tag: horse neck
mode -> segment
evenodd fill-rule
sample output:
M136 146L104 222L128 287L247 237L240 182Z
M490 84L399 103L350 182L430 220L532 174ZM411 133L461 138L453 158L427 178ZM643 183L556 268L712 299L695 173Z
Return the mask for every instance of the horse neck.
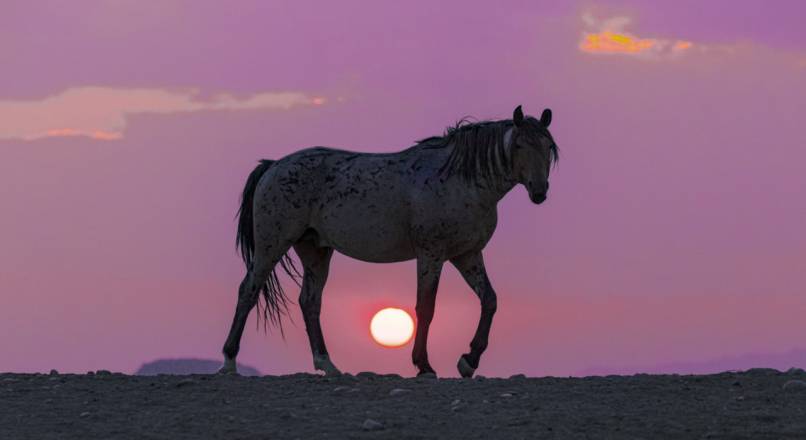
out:
M515 181L507 177L501 176L493 176L492 178L480 179L478 181L470 185L477 194L479 199L485 204L491 207L495 206L515 185Z
M476 185L482 199L488 200L493 204L497 204L517 183L513 177L509 175L495 175L488 178L480 179L480 185ZM512 153L511 149L512 131L512 127L505 131L503 139L504 148L508 151L506 153L510 158Z

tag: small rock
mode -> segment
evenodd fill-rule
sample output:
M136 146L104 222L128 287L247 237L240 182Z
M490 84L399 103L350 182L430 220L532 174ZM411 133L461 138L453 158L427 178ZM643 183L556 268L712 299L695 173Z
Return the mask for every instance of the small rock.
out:
M486 376L480 375L476 375L475 374L474 379L478 381L483 381L487 379Z
M410 389L397 388L393 389L389 392L390 397L391 396L396 396L408 393L412 392L411 391Z
M456 399L451 402L451 408L450 406L451 411L452 411L456 412L461 410L467 406L465 402L459 399Z
M451 411L452 411L456 412L461 410L467 405L463 401L459 399L456 399L451 402Z
M363 422L362 427L362 429L366 431L375 431L384 429L384 428L383 424L375 420L371 419L367 419Z
M784 382L783 389L786 390L791 390L789 389L796 390L794 389L802 390L806 390L806 381L800 380L790 380L785 383Z
M377 377L378 376L376 373L367 371L358 372L356 376L360 378L366 378L373 379Z
M176 384L176 387L179 388L195 384L195 381L192 379L188 378L180 381Z
M507 398L512 397L512 394L510 393L504 393L500 394L500 398L501 397Z
M524 374L517 374L510 376L509 379L514 380L519 380L526 379L526 375Z
M49 373L52 376L58 375L60 373L55 369L51 369Z
M79 417L81 418L85 418L90 416L92 414L89 412L82 412Z
M101 376L107 376L112 374L110 371L106 370L97 370L95 374Z
M95 374L95 372L93 371L88 371L87 374L89 376L94 376Z
M741 387L742 385L740 381L738 380L737 380L732 383L732 386Z
M802 369L803 368L792 367L787 370L786 373L792 375L802 374L806 373L806 370Z

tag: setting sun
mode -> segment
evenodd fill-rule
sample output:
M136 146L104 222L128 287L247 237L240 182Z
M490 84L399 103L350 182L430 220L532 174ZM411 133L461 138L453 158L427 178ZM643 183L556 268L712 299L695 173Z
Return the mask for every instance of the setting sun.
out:
M370 324L370 332L374 340L381 345L387 347L399 347L406 344L412 337L414 329L414 322L410 315L404 310L397 308L385 308L376 313L373 317Z

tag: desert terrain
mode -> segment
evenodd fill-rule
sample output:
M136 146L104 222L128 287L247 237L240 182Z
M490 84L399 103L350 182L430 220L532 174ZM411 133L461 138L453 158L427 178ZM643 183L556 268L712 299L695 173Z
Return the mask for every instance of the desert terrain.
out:
M422 379L367 373L330 378L308 374L252 377L204 375L133 376L102 371L85 374L0 374L0 439L108 439L187 439L210 438L245 439L415 439L438 438L484 439L610 439L806 439L806 373L798 369L782 372L768 368L708 375L646 375L573 378L526 378Z

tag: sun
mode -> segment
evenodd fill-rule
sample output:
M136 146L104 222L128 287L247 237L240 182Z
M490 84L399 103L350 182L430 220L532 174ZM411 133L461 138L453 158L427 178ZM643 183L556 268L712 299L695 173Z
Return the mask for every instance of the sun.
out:
M414 329L414 323L412 318L405 310L390 307L378 311L373 317L370 324L370 332L374 340L379 344L385 347L399 347L404 345L411 339Z

